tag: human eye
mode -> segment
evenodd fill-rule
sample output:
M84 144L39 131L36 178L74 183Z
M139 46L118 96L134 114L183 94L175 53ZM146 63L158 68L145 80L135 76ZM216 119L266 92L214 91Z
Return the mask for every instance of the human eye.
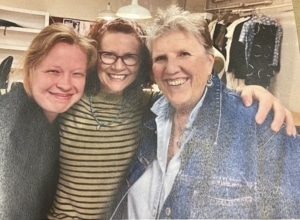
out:
M46 73L54 75L57 75L61 72L55 69L49 69L45 71Z
M134 62L138 61L138 55L134 54L128 54L123 56L123 60L130 61L130 62Z
M109 52L103 52L102 51L101 56L105 58L110 58L114 59L116 57L113 53Z
M153 61L154 62L162 62L166 60L167 60L166 56L158 56L154 58Z
M84 72L74 72L72 75L75 77L79 78L84 77L86 77L86 73Z
M128 59L137 60L138 59L138 55L134 54L126 54L125 56L124 54L124 59Z
M187 57L192 55L188 52L186 51L181 51L180 53L179 51L178 57L183 57L181 58Z

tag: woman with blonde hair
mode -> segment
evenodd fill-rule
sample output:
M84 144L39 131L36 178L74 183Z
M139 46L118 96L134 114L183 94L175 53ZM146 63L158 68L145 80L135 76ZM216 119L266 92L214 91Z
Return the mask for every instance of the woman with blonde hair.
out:
M37 220L45 219L53 200L58 177L59 132L58 115L64 112L80 99L83 93L87 74L89 70L95 63L97 57L96 46L96 41L77 35L73 29L61 24L54 24L44 28L33 40L25 55L23 73L24 71L24 84L20 83L13 85L10 91L4 95L0 96L0 192L0 219Z

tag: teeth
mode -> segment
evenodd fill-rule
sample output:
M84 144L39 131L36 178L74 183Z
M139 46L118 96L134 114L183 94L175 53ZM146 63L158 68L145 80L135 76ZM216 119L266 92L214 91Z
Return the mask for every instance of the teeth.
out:
M124 79L125 77L125 75L115 75L111 74L110 77L116 79Z
M181 85L186 82L186 79L182 78L183 79L169 80L168 79L168 84L172 86L176 86Z

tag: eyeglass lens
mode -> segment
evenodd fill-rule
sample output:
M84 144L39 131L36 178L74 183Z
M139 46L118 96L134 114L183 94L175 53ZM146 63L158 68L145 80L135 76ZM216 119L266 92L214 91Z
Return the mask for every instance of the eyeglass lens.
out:
M130 66L135 65L138 61L138 55L134 54L127 54L123 56L118 56L113 53L109 52L99 52L100 59L104 64L108 64L109 65L113 64L120 58L125 65Z

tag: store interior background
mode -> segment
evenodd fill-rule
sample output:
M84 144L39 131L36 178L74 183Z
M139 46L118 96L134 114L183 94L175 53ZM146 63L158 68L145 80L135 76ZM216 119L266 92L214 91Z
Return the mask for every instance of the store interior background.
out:
M299 44L300 28L300 0L273 0L272 6L275 5L279 5L292 4L292 10L285 7L272 8L260 12L272 17L280 23L283 29L283 35L281 47L281 67L280 71L272 80L269 90L276 96L281 99L284 104L291 110L300 114L300 48ZM77 19L81 20L94 21L98 12L106 9L108 1L98 0L12 0L0 0L0 5L20 8L32 10L46 11L49 12L50 16L56 17ZM155 14L157 7L164 8L171 4L176 4L192 12L204 12L206 7L205 0L139 0L139 4L149 9L152 14ZM114 11L123 6L130 4L131 0L110 0L111 8ZM231 4L235 2L242 2L246 3L251 2L264 2L257 0L224 0Z

